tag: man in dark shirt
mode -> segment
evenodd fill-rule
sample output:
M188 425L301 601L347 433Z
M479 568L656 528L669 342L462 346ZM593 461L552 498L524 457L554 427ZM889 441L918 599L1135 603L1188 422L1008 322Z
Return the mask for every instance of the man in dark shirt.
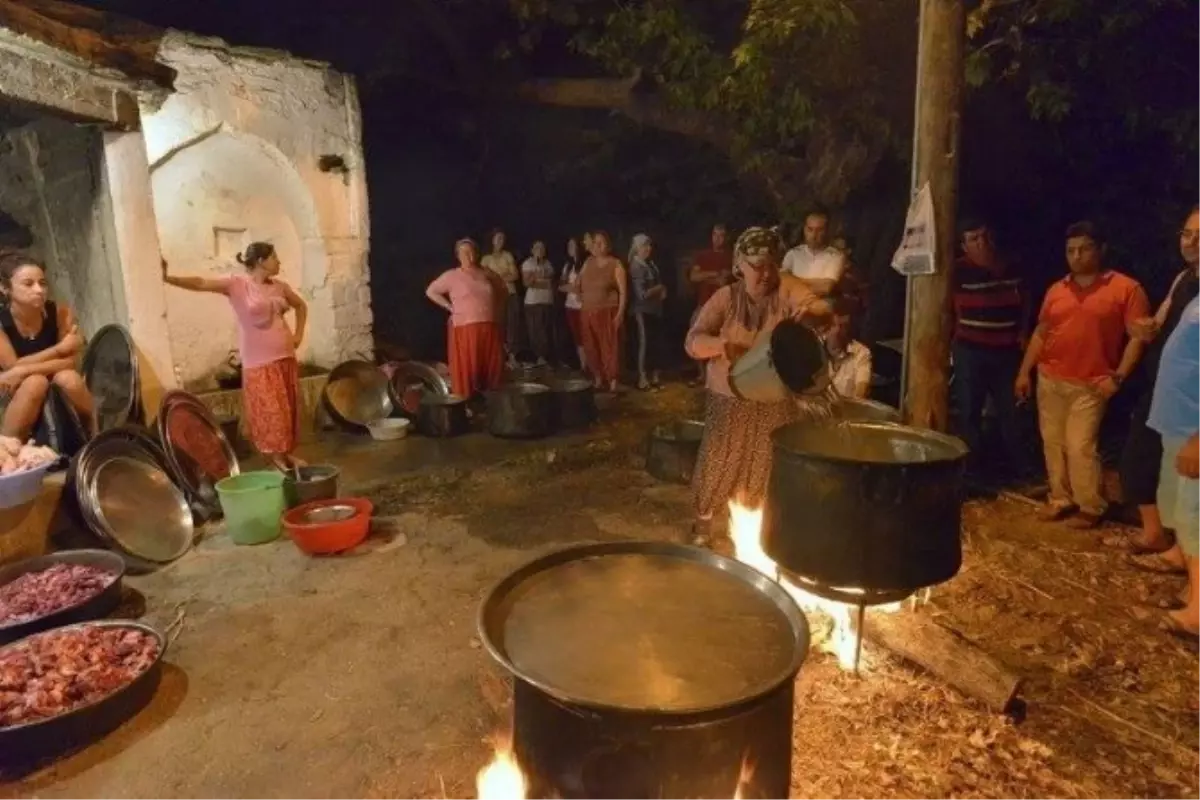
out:
M1120 472L1122 492L1125 501L1138 507L1143 529L1137 534L1114 541L1126 544L1133 554L1166 552L1163 559L1146 559L1152 567L1156 562L1163 571L1184 570L1184 561L1164 527L1156 501L1159 479L1159 464L1162 458L1162 437L1146 425L1164 343L1178 324L1184 310L1200 289L1198 274L1200 267L1200 211L1193 207L1179 232L1179 249L1184 266L1175 279L1167 296L1153 317L1140 321L1136 333L1148 344L1143 363L1151 382L1134 408L1130 429L1121 457Z
M990 228L983 220L966 218L961 226L962 256L955 267L953 293L954 330L952 347L958 431L970 448L973 468L985 461L981 448L983 410L989 397L996 413L1010 471L1017 477L1025 477L1031 470L1013 394L1013 379L1020 365L1028 325L1028 300L1021 279L1011 272L1005 260L997 251Z

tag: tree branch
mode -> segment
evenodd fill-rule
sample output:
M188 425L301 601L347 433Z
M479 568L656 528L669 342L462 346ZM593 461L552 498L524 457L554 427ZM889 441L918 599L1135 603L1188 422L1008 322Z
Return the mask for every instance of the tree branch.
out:
M611 110L622 114L632 120L646 126L703 140L726 149L732 145L734 138L731 130L714 115L672 108L657 92L640 90L641 76L635 75L628 78L575 79L563 78L540 79L523 82L516 87L516 97L527 102L569 108Z

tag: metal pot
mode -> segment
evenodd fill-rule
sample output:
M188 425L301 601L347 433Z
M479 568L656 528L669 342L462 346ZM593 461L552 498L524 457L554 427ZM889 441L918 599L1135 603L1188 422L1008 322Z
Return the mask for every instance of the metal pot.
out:
M899 423L902 419L899 410L887 404L866 399L848 398L841 398L832 408L833 415L836 419L849 420L862 420Z
M568 430L586 428L595 422L598 416L598 411L595 401L593 384L590 380L582 378L555 381L549 384L555 403L555 421L558 428Z
M737 789L744 759L754 763L753 778L737 797L787 797L790 782L794 678L808 650L808 627L803 615L781 586L753 569L705 550L661 542L613 542L572 547L534 560L500 582L484 600L479 615L479 635L492 656L512 674L514 683L514 754L528 777L530 797L732 797Z
M692 420L684 420L654 428L647 440L646 449L646 470L652 477L665 482L683 484L690 483L697 459L704 432L704 422Z
M533 383L513 383L487 393L488 419L489 433L500 438L539 438L549 435L553 429L554 415L554 397L547 385Z
M763 549L784 570L806 581L806 590L854 603L886 602L953 577L961 566L961 480L968 447L958 438L898 424L853 420L836 420L822 424L792 423L772 433L773 461L767 491L763 533Z
M435 395L426 393L422 398L418 409L417 428L420 433L426 436L442 438L461 435L469 429L466 399L456 395Z
M340 470L335 466L327 465L311 465L300 467L298 477L292 472L285 473L284 488L286 500L289 508L315 501L336 498L338 494Z

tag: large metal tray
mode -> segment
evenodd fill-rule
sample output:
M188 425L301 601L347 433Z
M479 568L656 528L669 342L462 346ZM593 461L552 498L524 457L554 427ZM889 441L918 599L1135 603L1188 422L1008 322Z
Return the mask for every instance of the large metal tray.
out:
M393 410L393 405L389 379L375 364L361 360L349 360L337 365L330 373L322 393L323 404L334 420L343 425L356 430L364 429L371 423L390 416Z
M155 637L159 644L158 656L149 668L127 685L91 704L54 717L0 728L0 760L11 763L21 763L60 753L96 740L114 730L144 708L152 699L161 679L162 664L168 645L166 638L153 627L124 619L85 622L35 634L39 636L77 628L92 627L135 628ZM23 638L4 647L13 647L32 637Z
M479 636L492 656L515 676L567 704L598 709L690 714L725 708L761 697L794 677L808 651L809 631L804 615L783 588L751 567L702 549L661 542L613 542L572 547L535 559L499 582L484 599L478 615Z
M195 396L180 390L172 390L163 397L155 425L160 443L166 456L172 477L191 499L199 503L208 510L220 509L214 485L227 475L209 475L199 468L186 453L171 437L171 418L174 413L186 413L192 415L211 438L211 445L220 451L229 469L229 475L240 474L240 465L234 449L218 423L206 406Z
M136 349L128 330L117 323L100 327L88 344L82 360L82 372L86 385L95 399L98 426L101 431L141 420L140 379Z
M6 644L45 630L103 617L116 608L120 601L125 564L121 557L108 551L96 549L81 549L58 552L26 559L0 567L0 588L24 575L41 571L60 563L92 566L114 573L117 577L109 586L91 597L40 617L21 622L0 625L0 644Z

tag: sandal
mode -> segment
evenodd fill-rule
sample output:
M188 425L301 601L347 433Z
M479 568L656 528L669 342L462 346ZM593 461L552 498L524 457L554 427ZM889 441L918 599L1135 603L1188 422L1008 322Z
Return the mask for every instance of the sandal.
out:
M1164 545L1149 545L1143 544L1142 533L1132 534L1121 533L1103 537L1102 542L1105 546L1124 550L1130 555L1136 556L1161 554L1171 550L1175 543L1174 538L1169 534L1164 533Z
M1142 555L1131 554L1125 557L1130 566L1145 572L1162 575L1187 575L1186 566L1176 564L1165 557L1164 553L1154 553Z
M1064 519L1070 515L1075 511L1075 506L1071 505L1063 505L1045 504L1038 509L1036 513L1037 518L1041 521L1048 522L1055 522Z
M1159 618L1157 626L1159 630L1169 635L1187 642L1194 644L1200 641L1200 633L1190 630L1185 626L1173 615L1169 613L1163 613Z
M1064 523L1070 528L1077 530L1091 530L1100 526L1103 520L1103 514L1098 514L1080 511Z

